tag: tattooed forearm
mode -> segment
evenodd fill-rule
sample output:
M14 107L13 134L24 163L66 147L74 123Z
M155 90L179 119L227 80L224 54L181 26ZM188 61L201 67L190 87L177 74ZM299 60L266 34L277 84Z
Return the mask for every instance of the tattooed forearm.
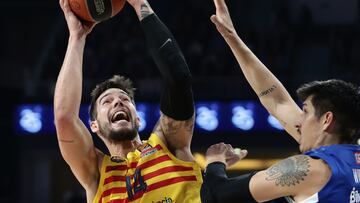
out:
M268 175L265 179L268 181L275 181L275 185L284 187L285 186L293 186L300 183L300 181L304 180L304 177L308 175L309 170L310 166L309 161L309 157L305 155L300 155L292 157L291 157L281 161L268 169L267 168L266 174Z
M145 2L141 4L141 8L140 9L141 15L140 20L144 19L145 18L151 14L152 14L152 11L150 6L148 2L147 1L143 1Z
M277 88L276 85L271 86L269 89L268 89L264 91L259 94L258 93L258 97L261 97L269 94L275 90Z

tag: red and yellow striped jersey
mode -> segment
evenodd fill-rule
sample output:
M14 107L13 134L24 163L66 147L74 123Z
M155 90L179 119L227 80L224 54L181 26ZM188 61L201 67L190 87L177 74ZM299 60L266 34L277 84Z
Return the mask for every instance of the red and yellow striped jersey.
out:
M110 156L105 155L102 162L101 173L98 189L95 197L92 203L125 203L129 202L140 203L196 203L201 202L200 197L200 190L202 182L201 168L194 162L187 162L177 159L167 148L156 134L152 134L148 140L143 142L145 147L140 151L138 150L128 153L126 160L119 163L112 161Z

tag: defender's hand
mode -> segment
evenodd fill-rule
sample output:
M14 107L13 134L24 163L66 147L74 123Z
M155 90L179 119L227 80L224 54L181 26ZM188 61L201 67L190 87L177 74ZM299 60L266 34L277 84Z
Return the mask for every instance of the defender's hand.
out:
M212 15L210 19L215 25L217 29L221 34L224 37L226 37L230 35L236 34L236 32L231 19L225 0L214 0L214 2L216 9L216 15Z
M234 164L238 161L244 158L247 154L247 150L234 150L232 146L229 144L222 143L218 143L213 145L209 147L206 153L206 158L207 164L209 164L213 162L220 162L224 163L228 167Z
M83 22L79 20L71 10L69 2L69 0L60 0L59 3L64 14L67 24L70 34L70 36L75 36L73 37L79 38L86 37L92 30L96 24L97 23L91 22Z

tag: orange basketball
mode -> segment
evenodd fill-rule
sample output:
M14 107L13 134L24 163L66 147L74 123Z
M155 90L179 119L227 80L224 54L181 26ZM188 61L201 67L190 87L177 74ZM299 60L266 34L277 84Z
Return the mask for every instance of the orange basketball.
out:
M83 20L93 22L98 22L103 21L112 17L122 10L123 7L126 1L127 0L69 0L70 5L71 9L77 16Z

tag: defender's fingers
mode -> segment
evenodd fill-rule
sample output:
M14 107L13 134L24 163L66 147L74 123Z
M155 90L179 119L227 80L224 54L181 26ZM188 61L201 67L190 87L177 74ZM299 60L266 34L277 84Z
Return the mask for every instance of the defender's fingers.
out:
M225 5L226 7L225 0L214 0L215 7L218 8Z
M216 25L220 24L219 23L219 21L216 15L212 15L210 18L211 21Z

